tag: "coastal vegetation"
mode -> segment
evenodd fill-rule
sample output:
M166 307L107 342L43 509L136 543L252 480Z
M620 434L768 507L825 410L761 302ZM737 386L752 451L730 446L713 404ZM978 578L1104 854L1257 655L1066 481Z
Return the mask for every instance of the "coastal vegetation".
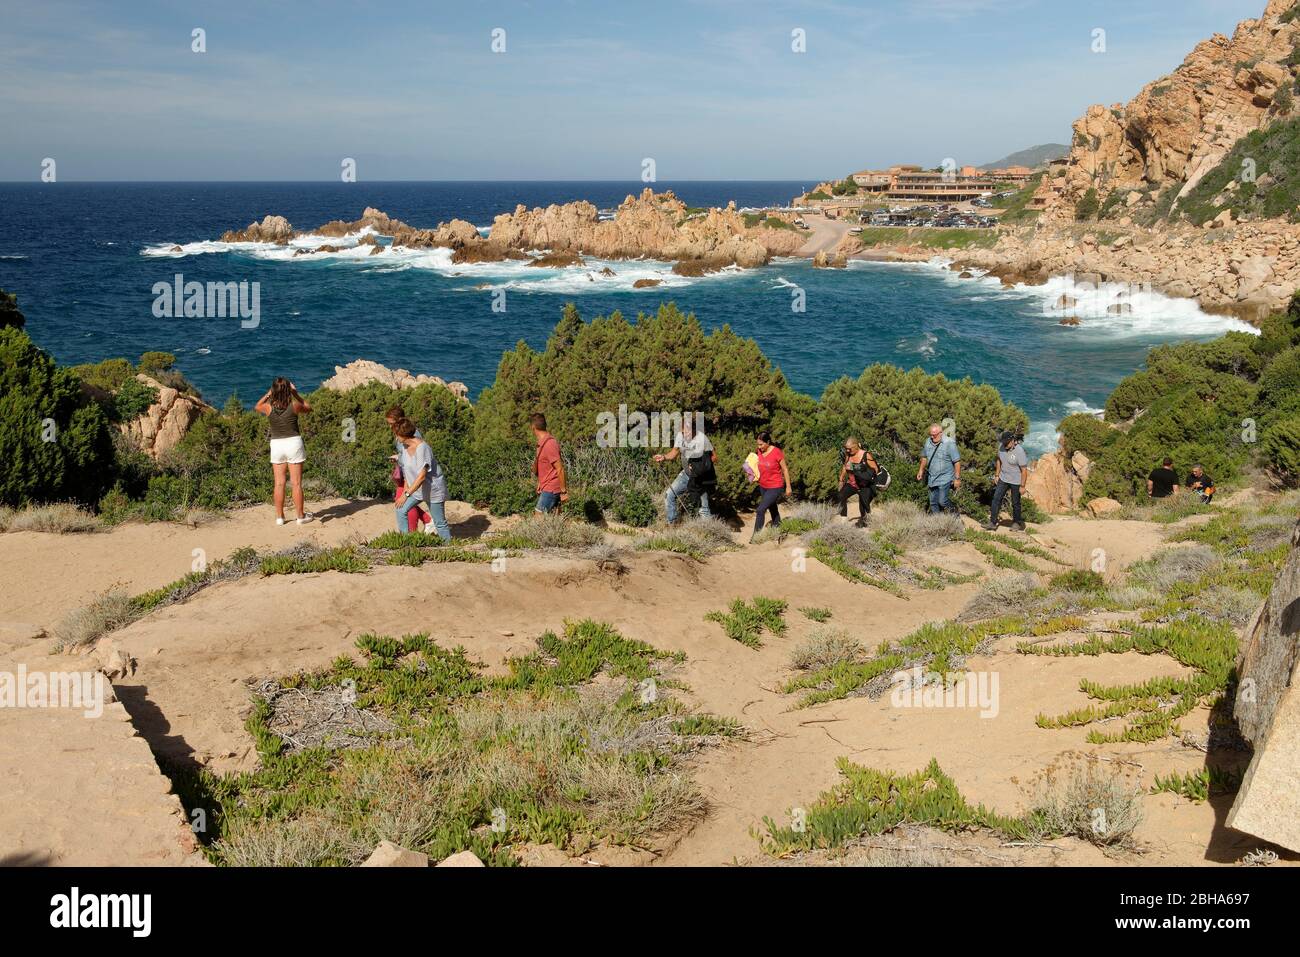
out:
M1096 219L1101 207L1101 203L1097 191L1094 187L1090 187L1075 206L1075 220L1080 221L1086 221Z
M1278 120L1266 128L1252 131L1240 139L1216 166L1199 181L1175 207L1173 215L1200 226L1229 210L1234 220L1284 217L1292 222L1300 222L1300 117Z
M649 837L679 828L702 815L707 805L681 758L741 733L736 722L692 712L665 691L683 658L625 638L606 623L585 619L539 636L535 652L510 659L507 673L492 677L460 647L444 648L426 633L397 636L366 634L356 640L359 659L345 655L321 669L266 679L258 685L247 727L260 755L258 770L229 776L172 769L187 811L202 809L209 825L201 836L209 859L218 864L252 866L357 865L384 839L439 859L466 848L491 865L513 865L512 846L549 843L571 854L584 854L599 844L643 845Z
M1076 770L1066 782L1049 786L1030 810L1014 817L968 802L952 780L933 759L925 769L909 774L875 770L840 757L836 764L843 781L800 812L798 822L785 827L765 817L763 833L757 835L767 851L778 857L811 850L842 849L862 839L892 831L904 825L924 825L948 832L986 830L1008 841L1042 841L1071 835L1101 846L1123 848L1133 844L1133 834L1142 819L1139 792L1115 775L1105 773L1090 765Z
M472 406L441 386L428 384L397 392L377 382L342 392L319 388L309 396L315 412L301 420L309 461L308 492L349 497L388 497L391 436L383 415L392 404L401 403L448 470L450 497L487 506L497 515L527 511L534 500L527 415L542 408L565 451L571 486L567 514L598 522L607 517L641 528L653 524L670 469L652 462L653 447L605 447L595 441L597 422L620 408L702 415L721 462L743 460L760 429L769 428L790 457L796 496L824 501L834 497L840 444L846 434L857 434L892 471L891 497L923 502L926 488L915 480L913 464L928 422L952 419L957 440L967 449L988 445L1002 428L1025 429L1028 418L989 386L879 364L830 384L820 402L794 391L752 340L742 339L725 326L706 334L695 318L669 304L631 321L616 313L587 322L570 305L540 353L523 343L502 357L496 380ZM122 359L62 370L19 329L7 329L3 374L24 406L0 422L0 443L30 451L6 457L12 464L0 487L0 502L13 506L66 499L94 507L104 522L172 519L194 508L217 510L269 500L272 477L264 462L265 422L233 396L220 412L201 415L179 442L156 461L131 448L113 424L144 402L131 385L137 372L192 393L192 387L176 378L170 354L149 352L135 366ZM751 506L757 493L737 469L723 468L714 501L722 510ZM987 479L975 472L961 506L974 515L988 492ZM56 421L55 442L41 442L38 409Z
M969 455L992 446L1000 430L1025 431L1028 418L987 385L881 364L829 383L819 400L794 391L752 340L740 338L727 325L706 333L695 317L669 304L630 320L617 312L588 321L568 305L542 351L521 343L502 356L494 383L472 405L436 383L398 391L376 382L342 392L320 388L308 396L315 411L302 419L311 494L360 498L389 496L387 408L399 402L421 429L449 475L449 495L504 515L529 511L534 497L527 415L541 408L564 448L570 483L569 517L641 527L655 524L672 467L655 464L651 456L664 436L597 441L599 422L621 410L702 415L721 464L743 460L760 429L770 429L789 458L795 497L818 503L834 498L842 439L856 434L893 476L888 498L924 505L927 491L914 477L919 442L930 422L951 423L952 434ZM156 390L135 376L198 397L166 352L147 352L136 364L120 359L61 369L17 326L0 329L0 375L9 401L0 424L5 470L0 475L0 506L17 507L69 501L92 509L101 523L169 519L269 500L272 480L264 461L265 422L233 396L221 411L201 414L175 446L155 460L132 447L121 427L153 402ZM1068 452L1083 451L1094 463L1085 492L1130 501L1143 497L1145 474L1166 454L1184 466L1198 461L1222 484L1257 465L1287 485L1300 475L1300 303L1264 321L1260 337L1234 332L1212 342L1156 347L1141 370L1123 380L1107 402L1104 422L1087 415L1069 416L1059 426ZM737 469L723 466L711 502L721 515L752 506L757 494ZM957 503L967 515L980 515L991 491L986 469L972 468ZM664 539L657 547L700 555L714 546ZM1043 519L1032 503L1026 503L1029 521Z
M115 459L114 442L110 423L101 406L86 394L73 370L58 367L49 355L37 347L18 324L0 327L0 455L0 505L15 507L36 503L70 501L95 504L111 485L111 466Z
M1168 454L1184 470L1199 462L1219 484L1235 479L1251 466L1262 468L1278 483L1289 486L1300 480L1300 294L1284 310L1263 321L1260 336L1233 331L1212 342L1157 346L1149 352L1144 368L1122 380L1107 400L1104 421L1087 414L1070 415L1059 426L1067 453L1082 452L1094 462L1084 491L1089 497L1105 496L1127 501L1145 497L1145 475Z
M1030 208L1030 202L1043 179L1045 172L1034 173L1012 196L997 202L1002 211L999 216L999 222L1006 224L1021 223L1034 220L1038 215L1038 210Z
M894 246L911 244L933 249L956 250L992 247L998 238L994 231L986 229L911 227L903 229L896 227L863 227L858 239L866 246Z

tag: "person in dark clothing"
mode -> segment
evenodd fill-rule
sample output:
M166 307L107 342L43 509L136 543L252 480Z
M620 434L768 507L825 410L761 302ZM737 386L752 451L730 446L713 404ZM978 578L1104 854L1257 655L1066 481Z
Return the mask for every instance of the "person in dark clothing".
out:
M1173 470L1173 459L1166 456L1161 467L1152 470L1147 479L1147 486L1148 496L1152 498L1163 498L1175 494L1179 489L1177 473Z
M876 494L875 478L880 469L871 453L863 448L856 438L848 437L844 445L844 459L839 477L838 505L840 517L847 517L848 500L857 494L860 511L857 526L864 527L871 510L871 504Z
M998 454L996 483L991 505L990 519L985 528L991 531L997 530L1003 501L1009 496L1011 501L1013 516L1013 527L1021 531L1026 530L1022 515L1021 493L1028 476L1028 459L1017 435L1010 431L1001 432Z
M1216 491L1212 478L1207 475L1201 465L1196 464L1186 478L1186 487L1200 494L1202 504L1210 504Z

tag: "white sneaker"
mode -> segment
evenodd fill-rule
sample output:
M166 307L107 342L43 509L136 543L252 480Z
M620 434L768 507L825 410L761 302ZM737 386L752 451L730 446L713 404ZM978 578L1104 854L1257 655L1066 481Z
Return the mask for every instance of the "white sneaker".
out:
M275 521L276 526L281 526L285 525L285 519L281 517L277 517Z
M296 519L296 523L299 525L303 525L312 522L314 519L314 515L308 511L303 517Z

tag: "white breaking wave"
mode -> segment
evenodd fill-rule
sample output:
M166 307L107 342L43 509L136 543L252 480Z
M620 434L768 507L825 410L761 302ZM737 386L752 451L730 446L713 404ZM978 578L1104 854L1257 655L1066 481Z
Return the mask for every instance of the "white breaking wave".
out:
M1033 455L1040 455L1058 450L1060 436L1059 425L1065 416L1081 413L1100 416L1104 410L1090 406L1081 399L1077 398L1063 402L1063 411L1052 407L1048 413L1054 417L1032 426L1026 434L1024 445L1027 451Z
M374 227L366 226L357 232L338 237L307 233L294 238L285 245L261 242L237 242L227 243L216 240L203 240L186 244L166 243L153 244L141 250L141 255L149 257L178 258L193 255L239 252L261 259L276 261L299 259L323 259L329 257L354 258L370 255L371 245L358 245L362 239L375 233ZM339 251L332 253L315 253L311 251L326 245L337 247ZM298 256L298 250L308 251Z
M936 353L935 347L938 341L938 337L932 333L926 332L917 337L900 339L896 344L896 351L918 354L926 358L932 358Z
M1077 316L1082 322L1072 330L1086 334L1101 332L1110 337L1162 337L1174 333L1187 336L1216 335L1231 331L1241 331L1259 335L1259 330L1240 319L1206 313L1195 300L1171 297L1152 290L1148 284L1110 283L1080 283L1070 276L1052 277L1044 286L1017 286L1041 300L1044 315L1059 318Z
M193 255L239 253L267 261L359 264L374 272L396 272L414 269L431 271L448 278L474 279L474 284L458 289L546 292L570 295L591 292L633 292L638 280L656 281L643 289L677 288L703 281L724 280L747 272L736 265L695 278L673 274L671 262L655 260L607 260L587 258L582 266L560 267L537 267L524 260L504 260L497 262L455 263L452 249L445 247L419 248L386 246L381 254L372 254L373 244L360 244L360 240L375 231L369 226L359 232L340 237L303 234L284 245L250 242L226 243L208 240L184 244L162 243L144 247L141 256L178 259ZM324 244L336 247L335 251L317 252ZM488 227L477 227L481 233Z
M1074 334L1112 338L1167 338L1171 336L1212 336L1236 330L1258 335L1260 330L1241 320L1205 312L1196 300L1169 296L1152 289L1149 284L1110 282L1095 284L1077 281L1073 275L1053 276L1043 285L1017 284L1011 287L1002 286L1001 280L978 268L967 268L974 278L961 279L959 273L949 268L950 259L936 257L926 262L903 264L932 271L946 282L971 290L971 298L1030 301L1035 303L1042 315L1058 322L1063 318L1078 317L1080 325L1067 327Z

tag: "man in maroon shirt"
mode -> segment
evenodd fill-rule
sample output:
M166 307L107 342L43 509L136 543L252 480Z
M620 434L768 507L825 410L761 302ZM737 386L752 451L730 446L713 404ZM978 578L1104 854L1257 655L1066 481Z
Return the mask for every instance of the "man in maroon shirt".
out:
M537 444L534 466L537 482L538 499L535 510L539 513L551 512L561 503L568 500L567 485L558 440L548 432L545 416L539 412L530 415L530 422L536 438Z

